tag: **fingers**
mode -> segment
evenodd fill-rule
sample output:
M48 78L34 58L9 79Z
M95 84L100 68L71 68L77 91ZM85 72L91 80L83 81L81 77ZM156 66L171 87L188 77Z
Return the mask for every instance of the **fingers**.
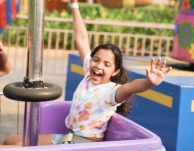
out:
M150 71L148 67L146 67L146 75L148 76L150 73Z
M162 71L163 71L164 66L165 68L166 61L164 60L161 65L159 70Z
M156 65L154 65L154 58L152 58L151 61L151 70L155 68L155 69L159 69L160 68L161 58L158 58L157 63L156 61Z
M154 58L152 58L151 61L151 70L155 68L154 62Z
M156 65L154 65L154 58L152 58L151 61L151 70L155 69L153 68L158 69L163 72L163 70L166 64L166 60L163 61L161 65L161 58L158 58L157 63L156 61ZM169 67L165 72L164 70L164 74L167 74L172 68L173 67ZM150 72L148 68L146 66L146 71L148 75Z
M164 71L165 76L172 68L173 67L169 67L166 71Z
M158 69L159 69L160 64L161 60L161 58L158 58L155 68Z
M166 63L166 61L163 61L162 65L160 67L161 59L162 58L158 58L158 59L155 66L156 69L160 69L162 72L162 68L164 68ZM154 67L154 58L152 58L151 63L151 69L155 68Z

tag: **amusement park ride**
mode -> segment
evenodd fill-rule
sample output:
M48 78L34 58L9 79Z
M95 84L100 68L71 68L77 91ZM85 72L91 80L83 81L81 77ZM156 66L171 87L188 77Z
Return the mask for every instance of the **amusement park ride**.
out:
M55 84L45 83L42 77L42 62L44 23L44 18L45 0L29 0L28 48L27 59L28 57L26 75L23 82L12 83L7 85L4 89L4 95L12 100L25 101L25 112L23 136L23 148L11 148L6 150L61 150L81 151L100 150L111 150L115 151L119 150L138 151L165 151L165 147L169 151L173 151L194 150L194 145L192 139L194 132L192 131L194 124L193 113L194 115L194 101L193 97L194 84L193 77L189 76L183 76L171 75L159 86L142 94L137 94L139 112L135 112L125 118L116 113L112 116L105 134L105 141L85 144L62 145L42 146L37 146L38 140L38 134L65 134L66 128L64 121L71 107L71 101L57 102L45 102L40 104L40 102L53 100L61 96L62 89ZM174 40L173 52L172 57L181 60L194 63L194 42L192 44L194 31L194 4L193 0L180 0L180 9L179 13L176 17L176 26ZM83 77L82 70L82 64L78 55L72 54L69 58L65 100L71 100L74 91L80 81ZM98 0L102 5L109 8L128 8L153 4L153 0ZM126 69L128 73L132 72L134 78L145 78L145 73L138 69ZM0 29L7 24L2 23L2 13L3 3L8 2L7 0L0 0ZM124 59L146 62L151 58L133 57L124 56ZM141 125L139 125L126 118L129 118ZM73 70L73 64L78 66ZM16 2L16 0L9 0L11 2ZM132 65L128 62L128 66ZM13 14L11 19L14 19ZM152 131L143 128L145 127Z

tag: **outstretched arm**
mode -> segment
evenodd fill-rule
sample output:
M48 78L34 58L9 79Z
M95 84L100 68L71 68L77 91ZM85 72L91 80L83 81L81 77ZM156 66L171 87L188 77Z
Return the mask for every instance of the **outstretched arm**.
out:
M150 68L146 68L147 79L137 79L129 83L123 85L118 88L116 94L115 99L118 103L122 102L132 96L133 94L143 92L153 87L158 85L162 82L165 77L165 76L171 69L171 67L170 67L165 71L163 73L163 68L165 67L166 61L163 61L161 65L160 67L160 65L161 59L159 58L155 66L154 63L154 58L152 58L151 61L151 70L148 69Z
M79 52L82 62L83 64L84 59L87 54L91 52L89 44L88 34L85 26L82 19L80 12L78 8L74 8L72 9L73 15L73 19L74 31L75 39ZM72 3L76 3L79 1L77 0L71 0L71 5Z
M4 48L3 49L3 45L0 40L0 77L4 75L9 73L11 71L12 67L10 62L7 56L3 50Z

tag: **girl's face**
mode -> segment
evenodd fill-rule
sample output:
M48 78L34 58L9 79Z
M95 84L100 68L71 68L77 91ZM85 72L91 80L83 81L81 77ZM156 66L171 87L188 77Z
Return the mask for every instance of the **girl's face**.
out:
M110 50L103 49L99 49L95 54L91 60L90 67L90 71L91 79L92 83L96 85L98 84L102 84L106 83L111 82L110 78L112 77L110 76L115 76L120 70L115 71L115 57L112 51Z

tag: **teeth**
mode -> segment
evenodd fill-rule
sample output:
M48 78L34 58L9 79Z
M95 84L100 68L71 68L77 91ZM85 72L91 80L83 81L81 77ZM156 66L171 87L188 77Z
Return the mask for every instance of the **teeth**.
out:
M99 72L95 71L96 74L101 74Z

